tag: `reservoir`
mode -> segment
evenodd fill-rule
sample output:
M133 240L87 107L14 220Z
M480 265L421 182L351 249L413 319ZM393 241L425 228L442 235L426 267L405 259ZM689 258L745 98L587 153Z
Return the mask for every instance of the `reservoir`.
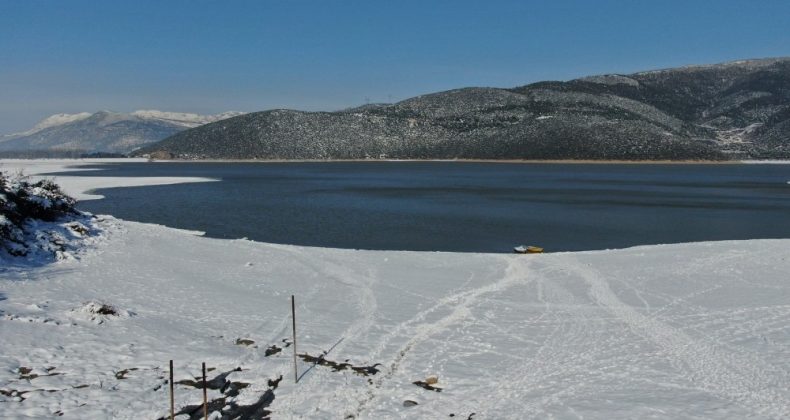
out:
M790 238L790 165L750 164L599 164L448 162L373 162L210 163L206 162L136 162L91 166L102 170L64 173L82 176L195 176L221 179L216 182L122 188L100 190L106 199L80 202L78 208L98 214L111 214L119 218L205 232L208 236L220 238L246 238L260 242L360 249L480 252L504 253L521 244L542 246L549 252L621 248L639 245L718 240L766 238Z

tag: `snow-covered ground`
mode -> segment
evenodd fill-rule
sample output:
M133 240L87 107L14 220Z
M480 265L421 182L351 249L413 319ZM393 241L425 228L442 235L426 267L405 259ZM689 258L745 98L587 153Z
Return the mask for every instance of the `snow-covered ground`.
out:
M2 261L0 276L0 417L17 419L49 417L154 419L168 414L167 365L172 358L176 367L176 409L202 402L202 391L189 385L206 361L210 379L227 372L209 391L209 400L225 398L226 410L270 410L272 418L443 418L478 419L789 418L790 410L790 240L756 240L639 247L622 250L534 255L507 255L338 250L205 238L179 230L103 217L94 222L104 233L86 242L78 259L37 266ZM294 384L289 297L296 295L298 352L321 357L319 364L299 361L300 381ZM87 179L73 184L63 175L57 179L69 191L94 188ZM437 375L439 392L412 384ZM101 304L111 305L117 315L101 314Z

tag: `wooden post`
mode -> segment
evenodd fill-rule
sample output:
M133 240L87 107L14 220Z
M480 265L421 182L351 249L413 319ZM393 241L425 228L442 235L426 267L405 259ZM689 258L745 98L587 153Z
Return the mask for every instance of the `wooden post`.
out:
M297 354L296 341L296 331L295 308L295 299L294 295L291 296L292 318L292 329L293 351L294 367L294 371L295 383L298 382Z
M206 365L204 361L202 364L202 378L203 394L203 398L204 420L208 420L208 415L207 396L207 392L206 369Z
M169 360L169 371L170 369L169 378L170 400L170 420L174 420L174 391L173 376L174 378L173 371L173 360Z

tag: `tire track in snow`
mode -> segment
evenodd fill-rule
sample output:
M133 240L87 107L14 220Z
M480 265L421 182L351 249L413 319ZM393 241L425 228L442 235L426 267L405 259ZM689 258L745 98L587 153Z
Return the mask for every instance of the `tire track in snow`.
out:
M758 358L734 353L728 353L723 349L702 340L693 338L682 331L665 324L654 318L643 314L621 301L611 289L608 282L596 271L584 265L574 257L569 256L565 258L567 265L583 278L590 287L589 294L594 301L628 325L635 334L653 342L674 358L680 361L689 371L690 380L700 385L700 389L734 402L759 414L777 418L790 418L790 403L787 392L779 392L790 388L787 377L775 374L777 369Z
M472 314L471 309L481 296L488 294L502 291L517 284L523 284L532 280L523 277L521 272L513 272L513 265L508 261L508 266L503 278L493 283L481 287L461 291L444 297L431 307L419 313L410 319L399 324L381 340L377 349L372 356L372 360L385 351L387 344L396 338L408 332L411 337L395 352L395 356L382 370L382 374L377 376L373 381L372 387L368 388L367 396L363 397L353 416L357 418L378 395L380 387L397 372L402 362L416 345L428 340L434 335L444 331L451 326L467 318ZM446 308L452 308L448 314L435 321L427 323L423 322L428 316Z
M598 318L589 316L590 309L559 282L546 278L547 274L565 272L551 265L534 271L530 260L526 265L523 260L512 260L510 271L517 275L534 279L537 285L537 300L543 305L543 312L538 319L552 318L553 328L534 352L520 356L519 363L513 363L506 375L498 380L495 393L502 398L484 400L476 409L479 414L493 418L506 418L517 419L550 417L547 408L573 398L589 386L588 379L601 369L594 362L608 361L614 363L612 356L623 343L623 337L613 336L604 344L594 324L602 322ZM502 400L519 401L516 411L502 411ZM525 399L525 394L537 392L538 398Z
M323 349L327 349L334 344L332 354L342 354L343 349L348 345L353 345L357 340L361 340L374 324L378 306L377 300L372 288L378 279L369 272L363 274L356 272L336 263L324 260L321 266L322 273L325 279L336 283L349 290L353 296L348 301L356 303L358 315L354 317L355 321L346 327L337 338L343 340L338 343L326 343ZM307 406L306 401L310 399L312 407L320 407L330 405L331 400L341 397L335 393L320 392L326 385L323 381L317 380L311 381L306 377L299 381L299 391L281 397L279 411L293 413L294 407ZM316 370L310 375L332 375L335 373Z

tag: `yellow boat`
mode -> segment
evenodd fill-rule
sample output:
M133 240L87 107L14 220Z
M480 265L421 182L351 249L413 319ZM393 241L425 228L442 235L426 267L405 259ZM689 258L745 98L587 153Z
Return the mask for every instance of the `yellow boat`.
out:
M534 246L526 246L522 245L514 248L514 252L522 254L543 253L544 249L540 247Z

